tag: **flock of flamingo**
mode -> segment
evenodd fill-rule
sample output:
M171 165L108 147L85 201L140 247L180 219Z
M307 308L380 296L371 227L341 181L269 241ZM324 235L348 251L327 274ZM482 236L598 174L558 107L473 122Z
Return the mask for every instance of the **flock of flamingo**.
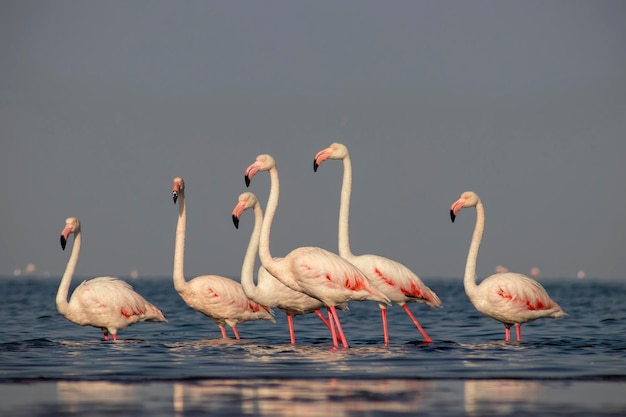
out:
M353 254L350 248L349 233L349 217L352 181L352 166L347 146L335 142L315 155L313 167L315 172L326 159L343 160L343 180L341 190L337 254L318 247L298 247L283 257L274 257L270 251L270 237L272 224L279 200L279 176L274 158L266 154L260 155L245 171L245 182L247 187L258 172L267 171L270 177L270 190L265 215L255 194L242 192L232 212L233 225L238 226L244 212L249 209L254 213L254 225L241 269L241 283L225 277L214 275L199 276L187 281L183 273L186 223L185 183L179 176L173 180L172 197L178 208L178 220L176 229L173 274L174 288L188 306L214 320L219 327L223 338L227 337L225 325L230 326L236 339L240 338L236 324L259 319L275 322L272 307L283 311L287 317L291 344L295 344L293 316L315 313L329 329L334 347L349 347L336 309L346 310L349 301L374 301L380 307L385 345L390 345L386 313L387 307L395 303L403 308L426 342L433 342L406 305L416 301L437 308L441 306L440 298L430 289L405 265L382 256ZM492 275L476 284L476 264L485 221L483 204L476 193L467 190L451 205L450 215L453 222L461 209L475 207L477 215L464 273L464 289L474 307L481 313L504 324L506 341L510 341L510 327L515 326L517 340L521 341L521 324L541 318L558 318L566 314L538 282L522 274L506 272ZM117 332L135 323L145 321L162 322L167 321L161 311L136 292L124 281L111 277L99 277L81 283L67 300L70 285L80 253L81 233L79 219L69 217L61 234L61 245L64 250L70 235L74 234L74 245L56 295L57 309L65 318L79 325L89 325L101 329L105 340L117 340ZM255 283L254 266L257 255L261 262Z

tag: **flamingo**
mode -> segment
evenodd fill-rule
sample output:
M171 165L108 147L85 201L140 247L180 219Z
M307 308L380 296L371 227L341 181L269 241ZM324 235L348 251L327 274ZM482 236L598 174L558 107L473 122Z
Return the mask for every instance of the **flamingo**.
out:
M259 245L259 239L263 217L263 213L260 203L255 195L250 192L244 192L239 196L237 205L233 208L232 217L235 227L238 228L240 219L244 211L252 208L256 219L242 266L241 275L241 283L247 296L256 302L269 307L275 307L283 311L287 315L291 344L295 345L295 333L293 323L294 316L315 312L322 321L330 328L330 325L319 310L325 306L322 302L301 292L294 291L275 278L261 265L258 270L256 286L253 277L253 271L255 260ZM345 310L347 305L337 306Z
M363 271L374 285L393 302L402 307L422 335L426 342L433 342L411 312L406 303L413 302L420 302L436 308L442 306L439 297L421 281L419 277L403 264L385 257L369 254L355 256L351 251L349 239L349 217L352 182L352 167L350 155L346 146L340 143L334 143L320 151L315 155L313 167L315 173L321 163L327 159L342 160L344 169L342 184L338 233L338 251L340 256L356 266ZM381 303L379 306L381 310L384 338L385 345L389 345L389 339L386 312L386 305Z
M125 282L113 277L99 277L84 281L74 290L68 303L67 300L69 289L79 256L81 247L81 226L79 220L74 217L68 217L61 233L60 242L64 251L70 235L74 234L74 242L71 254L57 292L56 299L56 306L60 314L73 323L83 326L88 325L102 329L104 340L109 340L109 333L117 341L117 331L142 321L163 322L167 321L161 311L133 290L132 286Z
M272 310L247 298L240 283L225 277L214 275L206 275L195 277L189 281L185 279L183 269L186 226L186 219L185 186L182 178L176 177L173 181L172 195L175 204L179 202L179 210L176 231L174 260L173 279L175 289L188 306L215 321L220 329L222 338L227 338L225 326L227 323L231 327L236 339L241 338L235 325L248 321L261 319L275 322Z
M504 324L505 330L505 341L510 341L510 327L515 325L517 342L521 340L521 324L541 318L558 318L566 315L559 305L551 298L540 283L522 274L509 272L496 273L484 279L477 286L476 279L476 266L479 249L484 229L485 217L483 205L478 195L471 191L466 191L451 205L450 214L453 223L460 210L464 208L475 207L477 214L476 222L467 258L464 276L464 285L465 291L474 306L479 312Z
M256 173L260 171L269 171L271 185L265 214L262 224L259 248L259 256L262 264L270 274L292 289L306 294L321 301L327 308L334 348L338 348L337 335L340 339L345 349L349 347L338 316L335 307L353 300L368 300L389 304L389 299L374 287L365 275L356 267L337 255L319 247L300 247L293 250L283 258L273 258L270 252L270 235L272 223L277 208L279 197L279 181L278 172L274 158L270 155L262 154L245 170L245 181L247 187ZM338 328L335 332L335 323Z

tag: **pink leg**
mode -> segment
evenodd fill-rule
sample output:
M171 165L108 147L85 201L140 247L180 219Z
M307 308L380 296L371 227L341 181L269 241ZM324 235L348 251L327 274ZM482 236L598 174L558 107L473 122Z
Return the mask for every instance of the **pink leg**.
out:
M234 333L236 339L239 340L240 340L240 338L239 334L235 325L234 325L232 326L231 326Z
M113 333L113 340L116 341L118 340L116 332L114 335Z
M315 312L318 316L323 322L326 326L327 327L330 329L330 324L322 314L319 310L315 310Z
M225 338L223 339L227 338L225 327L220 327L221 332L222 336L222 338Z
M333 345L336 349L338 347L337 336L335 330L334 321L330 306L329 308L328 306L327 310L329 318L331 334L333 343Z
M295 345L295 333L293 325L293 318L291 315L287 315L288 324L289 328L290 340L292 345Z
M104 340L107 341L109 340L109 335L107 331L105 331L103 332L104 338Z
M384 342L385 346L389 346L389 340L387 323L386 312L386 308L382 307L381 310L384 338Z
M432 342L432 340L427 334L413 315L406 304L405 303L402 307L404 310L409 316L424 338L426 342Z
M339 336L340 336L344 348L348 348L349 346L346 338L341 326L340 321L335 308L333 305L332 307L328 307L332 310L332 315L337 326Z
M516 333L517 341L521 341L521 325L517 324L516 327Z
M510 341L510 327L505 327L505 341Z

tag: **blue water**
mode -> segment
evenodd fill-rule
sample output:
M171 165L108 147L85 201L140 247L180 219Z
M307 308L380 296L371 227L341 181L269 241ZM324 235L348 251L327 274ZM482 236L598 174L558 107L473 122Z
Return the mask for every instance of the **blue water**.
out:
M283 407L288 415L339 415L343 412L353 415L413 415L417 409L428 415L506 415L528 411L545 415L586 415L625 415L626 407L626 281L559 279L545 279L541 283L569 315L558 320L546 319L522 325L522 342L503 342L503 325L476 312L464 293L461 279L423 279L440 296L445 308L435 310L417 303L409 306L434 342L427 344L399 306L389 308L390 347L383 346L379 310L375 303L350 303L350 312L339 312L350 349L333 349L327 329L314 314L295 318L297 346L290 346L285 315L276 310L276 325L266 321L248 322L238 326L242 340L221 339L219 329L211 320L185 306L168 278L141 278L130 281L137 291L164 311L168 323L139 323L119 332L120 342L104 342L98 328L75 326L57 313L54 301L59 278L0 277L0 324L0 414L23 415L70 415L89 409L91 415L109 415L131 410L133 415L204 415L208 410L214 415L281 415ZM178 410L176 402L188 405ZM305 412L292 414L302 406Z

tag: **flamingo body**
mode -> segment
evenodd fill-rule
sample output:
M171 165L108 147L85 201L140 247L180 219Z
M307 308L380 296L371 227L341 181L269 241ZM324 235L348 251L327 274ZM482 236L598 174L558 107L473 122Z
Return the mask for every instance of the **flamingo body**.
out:
M273 317L268 308L253 301L246 296L241 285L229 278L216 275L206 275L196 277L190 280L182 291L177 291L188 306L213 320L221 329L228 325L233 328L238 324L254 320L263 319L274 321Z
M70 235L74 234L74 243L71 255L57 293L56 302L58 311L69 321L82 326L91 326L102 329L105 341L109 339L109 334L117 341L117 332L133 324L144 321L165 322L166 320L161 311L132 289L132 285L113 277L99 277L84 281L75 289L68 303L67 298L70 284L77 262L81 245L81 227L78 219L71 217L66 220L66 225L61 234L61 243L63 250Z
M176 177L173 181L172 197L175 203L179 202L179 212L176 232L173 277L175 289L188 306L213 320L220 329L222 338L226 338L225 324L229 325L232 329L236 339L240 339L236 325L248 321L261 319L275 322L271 309L267 307L254 302L247 297L241 285L231 279L215 275L205 275L186 281L184 275L184 252L186 228L186 215L185 186L182 178Z
M270 175L270 194L268 198L267 211L263 219L259 250L259 256L263 265L269 273L294 290L303 292L308 295L319 300L327 306L334 347L338 345L336 340L335 325L344 347L349 347L336 312L337 306L352 300L369 300L389 304L389 299L374 287L360 270L339 256L321 248L313 247L301 247L293 250L283 258L278 260L272 257L269 248L271 225L277 208L279 196L279 178L274 158L269 155L265 154L257 157L255 162L248 167L245 172L246 186L258 171L268 171Z
M346 146L340 143L334 143L319 152L314 157L314 172L327 159L342 160L344 168L342 184L338 233L338 251L340 256L356 266L363 272L375 286L380 291L393 303L400 305L408 315L427 342L432 341L408 308L405 303L416 302L424 303L435 308L442 307L439 297L421 281L419 277L403 264L385 257L370 254L360 255L354 255L350 247L349 236L349 217L352 180L352 167L350 155ZM389 339L385 304L380 304L385 345L389 345Z
M479 284L476 283L476 269L477 259L484 229L485 217L483 204L477 194L471 191L463 192L459 199L453 203L450 209L450 214L452 222L463 208L475 207L477 213L476 222L468 254L464 276L464 285L465 291L477 311L504 324L505 328L505 340L510 341L510 327L515 325L517 341L521 340L521 324L543 318L558 318L567 315L556 302L552 300L542 285L538 282L522 274L509 272L497 273L486 278Z

